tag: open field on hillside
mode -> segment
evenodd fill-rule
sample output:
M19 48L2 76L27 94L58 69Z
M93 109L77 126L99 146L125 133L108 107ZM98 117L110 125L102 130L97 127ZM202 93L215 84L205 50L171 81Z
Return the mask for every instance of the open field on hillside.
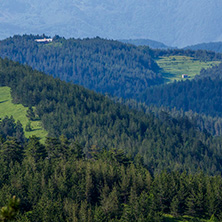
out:
M11 116L13 116L16 121L19 120L22 124L24 129L29 120L28 119L26 116L26 112L28 108L20 104L13 104L10 92L10 88L8 87L0 87L0 118L4 118L6 115L10 117ZM40 121L31 121L31 123L32 131L28 132L24 131L27 138L30 136L35 135L41 138L41 142L45 142L44 141L47 135L47 132L42 128L41 123Z
M188 79L192 79L193 78L200 73L201 69L204 68L209 68L220 63L220 61L216 61L204 62L197 60L194 59L190 57L184 56L170 56L168 57L160 57L160 59L156 60L161 69L161 72L166 82L173 82L174 80L178 81L181 80L186 80L186 78L184 79L182 77L183 73L188 75Z
M169 214L165 214L163 215L164 217L164 221L167 222L186 222L193 221L206 222L215 221L217 220L213 220L213 215L212 218L210 220L197 218L198 217L194 218L196 217L186 216L186 215L182 217L183 216L176 218Z

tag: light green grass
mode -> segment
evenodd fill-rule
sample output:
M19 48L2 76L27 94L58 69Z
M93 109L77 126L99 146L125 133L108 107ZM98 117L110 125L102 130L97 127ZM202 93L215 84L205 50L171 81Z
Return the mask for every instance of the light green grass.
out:
M10 88L8 87L0 87L0 118L4 118L6 115L10 117L11 116L13 116L16 121L19 120L23 126L23 129L25 129L25 127L29 120L28 119L26 116L26 112L28 108L20 104L13 104L10 92ZM28 132L24 131L27 138L33 135L35 135L41 139L42 140L39 141L44 142L47 135L47 131L44 130L41 125L41 121L31 121L31 123L32 131Z
M171 56L167 57L160 57L160 58L156 60L157 64L160 66L163 77L167 83L170 82L182 80L186 80L186 79L182 79L182 74L186 74L190 77L187 79L192 79L193 78L200 73L201 69L204 68L209 68L220 63L220 61L201 62L201 61L185 56Z
M188 222L194 220L192 219L197 219L194 221L198 220L197 221L203 222L207 222L214 221L209 219L209 220L204 219L196 218L189 216L183 216L176 218L169 214L164 214L163 217L164 217L164 221L167 222Z

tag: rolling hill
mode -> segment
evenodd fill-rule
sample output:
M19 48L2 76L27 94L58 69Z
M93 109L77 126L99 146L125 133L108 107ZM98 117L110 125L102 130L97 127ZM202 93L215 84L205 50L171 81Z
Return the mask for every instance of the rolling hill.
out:
M148 87L152 85L157 85L163 83L163 79L159 72L159 68L155 61L152 58L149 52L131 45L127 45L119 42L97 38L89 39L66 39L56 36L53 39L51 43L45 44L37 43L35 40L39 38L43 38L42 36L24 35L6 39L0 42L0 57L7 57L15 61L32 66L32 68L37 69L66 81L75 83L104 94L107 93L113 96L128 98L132 97L142 92Z

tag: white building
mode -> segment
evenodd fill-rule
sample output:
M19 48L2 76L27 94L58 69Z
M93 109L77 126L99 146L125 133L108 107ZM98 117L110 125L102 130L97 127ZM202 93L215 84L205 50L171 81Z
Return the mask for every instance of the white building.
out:
M48 43L53 41L53 39L51 38L46 38L42 39L35 39L36 42L41 43Z

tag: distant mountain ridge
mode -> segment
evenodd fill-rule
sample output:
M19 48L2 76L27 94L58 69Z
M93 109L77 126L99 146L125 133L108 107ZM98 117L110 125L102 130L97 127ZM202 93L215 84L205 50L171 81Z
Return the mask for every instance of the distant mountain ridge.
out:
M221 13L222 9L222 0L197 0L193 1L189 0L152 0L148 1L144 0L137 1L133 0L124 1L110 0L103 1L97 0L92 1L88 0L79 1L75 0L63 0L65 1L54 0L50 2L41 0L37 1L25 0L8 0L0 2L0 38L2 39L17 34L40 34L44 33L53 36L57 34L61 36L79 38L99 36L103 38L114 39L130 39L147 38L162 42L167 45L181 47L196 44L203 42L222 41L222 35L221 27L222 21Z
M204 50L213 51L218 53L222 53L222 42L211 42L207 43L203 43L189 46L188 46L183 49L199 50Z
M150 48L157 49L166 49L171 48L173 47L169 46L166 45L161 42L156 41L148 39L121 39L118 41L128 44L132 44L138 46L149 46Z

